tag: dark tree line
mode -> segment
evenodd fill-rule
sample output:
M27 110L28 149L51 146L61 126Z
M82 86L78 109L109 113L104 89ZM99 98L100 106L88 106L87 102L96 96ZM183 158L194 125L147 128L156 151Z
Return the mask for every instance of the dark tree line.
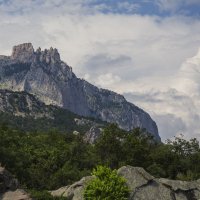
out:
M84 143L83 135L74 135L70 133L62 134L55 131L47 132L25 132L9 128L3 124L0 128L0 163L15 175L23 185L29 189L44 190L56 189L62 186L70 184L84 176L89 175L94 167L98 165L104 165L116 169L124 165L128 165L142 167L156 177L164 177L173 179L192 180L200 178L200 150L199 143L195 138L188 141L177 137L174 141L168 141L167 144L156 143L151 136L145 134L139 129L135 129L130 132L123 131L113 124L107 126L99 139L93 144Z

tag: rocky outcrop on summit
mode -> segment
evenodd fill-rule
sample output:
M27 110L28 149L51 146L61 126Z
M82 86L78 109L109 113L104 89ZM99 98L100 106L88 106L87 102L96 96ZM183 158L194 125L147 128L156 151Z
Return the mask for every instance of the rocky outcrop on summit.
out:
M124 166L118 170L118 174L126 179L130 191L130 195L129 200L200 200L200 180L188 182L184 181L173 180L163 179L159 179L155 178L146 172L143 168L127 166ZM71 200L83 200L83 191L87 184L93 177L87 177L83 178L79 181L70 186L63 187L50 193L54 196L62 196L67 197Z
M12 53L11 58L14 59L18 60L22 62L29 62L29 59L30 61L33 57L34 51L33 47L30 43L26 43L26 44L15 46L14 45Z
M144 128L149 132L154 135L156 139L160 141L156 124L146 112L134 105L126 101L123 96L108 90L98 88L84 80L77 78L70 67L67 64L60 60L60 56L57 50L52 48L43 51L39 48L35 52L31 43L26 43L14 47L13 52L11 56L0 56L0 88L18 91L25 91L34 95L46 104L53 104L67 109L79 115L97 118L111 123L117 123L119 127L126 130L130 130L136 127Z

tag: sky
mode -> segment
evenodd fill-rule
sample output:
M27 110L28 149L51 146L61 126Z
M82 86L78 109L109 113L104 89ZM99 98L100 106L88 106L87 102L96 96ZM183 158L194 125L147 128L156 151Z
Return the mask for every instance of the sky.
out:
M99 87L112 90L125 96L127 100L133 103L148 112L158 125L159 133L163 141L169 138L183 134L186 139L197 137L200 141L200 0L0 0L0 54L5 55L10 55L13 46L21 43L30 42L34 45L35 49L39 47L46 48L54 47L58 49L63 60L70 65L77 76L86 80Z

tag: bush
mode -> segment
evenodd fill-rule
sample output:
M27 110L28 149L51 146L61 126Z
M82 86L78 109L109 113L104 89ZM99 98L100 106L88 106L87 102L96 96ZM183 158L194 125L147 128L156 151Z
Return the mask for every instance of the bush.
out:
M109 168L108 167L98 166L97 169L93 169L92 175L96 176L96 178L90 181L86 187L84 193L84 199L87 200L114 200L112 199L119 200L127 200L129 195L129 191L124 178L118 175L116 170L113 170L113 171Z

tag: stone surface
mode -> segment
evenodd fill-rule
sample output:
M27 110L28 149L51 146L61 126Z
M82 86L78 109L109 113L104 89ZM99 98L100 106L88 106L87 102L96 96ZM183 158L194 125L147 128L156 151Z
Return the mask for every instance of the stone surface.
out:
M127 180L127 184L130 190L130 195L129 200L200 200L200 180L189 182L183 181L179 181L164 179L157 179L152 176L146 172L143 168L127 166L124 166L118 170L118 174L123 177ZM54 196L61 196L62 194L66 197L69 197L70 200L83 200L83 188L86 186L87 182L84 178L79 182L77 182L70 186L64 187L56 191L52 191L51 194ZM90 181L90 176L89 179Z
M86 132L84 137L84 141L85 141L91 144L95 143L95 142L100 136L103 131L103 129L97 126L92 126L89 131Z
M87 177L85 177L80 180L81 181L76 182L70 186L63 187L57 190L51 191L51 195L54 196L61 196L69 198L69 200L83 200L83 193L84 189L88 182L94 178L95 177L89 176Z
M0 165L0 193L4 193L5 192L9 189L10 190L15 190L17 189L19 185L17 179L16 179L6 170L2 167Z
M12 55L7 57L3 56L0 57L0 88L18 91L25 91L35 95L46 104L51 104L66 108L79 115L96 118L111 123L117 123L119 127L126 130L130 130L137 127L144 128L150 133L159 141L160 141L156 124L151 118L149 114L144 111L133 104L126 101L126 100L123 96L108 90L98 88L84 80L76 77L71 68L67 64L60 60L60 56L57 49L50 48L49 50L45 49L43 52L40 48L34 51L32 44L26 43L14 47Z
M16 46L13 47L12 56L11 54L11 59L15 59L22 62L28 62L32 60L34 55L34 49L31 43L24 43L24 44Z
M32 198L30 198L30 197L25 191L21 189L18 189L14 191L8 191L1 195L0 193L0 200L32 200Z
M37 126L39 132L40 131L49 131L53 128L55 128L61 132L72 132L77 135L80 133L87 133L85 136L87 142L92 142L94 137L88 138L88 134L93 128L90 127L105 127L106 123L99 120L85 118L82 116L77 115L66 109L61 108L57 106L47 105L42 102L33 95L25 92L19 92L7 90L0 90L0 123L4 123L5 119L7 124L14 128L18 128L27 131L34 131ZM38 120L42 119L42 123L47 125L38 126ZM92 132L95 136L95 140L99 136L96 132ZM20 123L15 123L17 121ZM36 124L35 128L34 124Z
M52 107L52 108L47 106L32 95L29 94L24 92L16 92L5 90L1 90L0 88L0 111L12 114L16 116L28 117L39 118L45 117L48 118L54 118L53 114L53 110L56 110L56 108Z
M30 196L23 190L21 189L17 189L19 188L19 184L17 180L4 168L0 166L0 200L31 200Z

